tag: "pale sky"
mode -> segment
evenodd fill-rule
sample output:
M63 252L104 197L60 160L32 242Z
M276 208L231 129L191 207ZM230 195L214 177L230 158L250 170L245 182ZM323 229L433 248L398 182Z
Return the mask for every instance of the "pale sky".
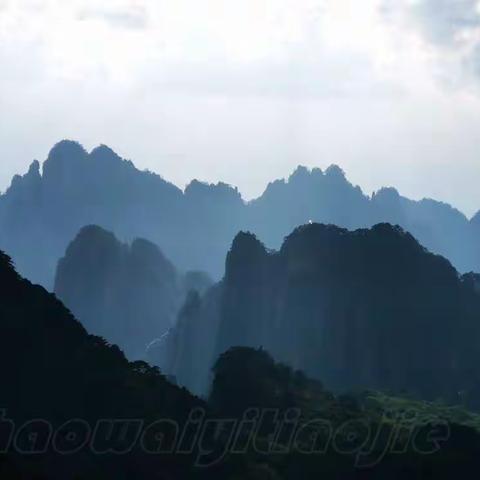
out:
M63 138L78 139L88 150L103 142L142 169L147 168L182 187L193 178L212 182L223 181L236 185L247 199L259 195L270 180L288 176L297 164L324 168L335 162L345 170L349 179L369 194L382 186L394 186L411 198L431 197L451 203L470 216L480 208L480 11L476 0L71 0L0 0L0 191L5 189L14 173L24 173L34 158L43 161L52 145Z

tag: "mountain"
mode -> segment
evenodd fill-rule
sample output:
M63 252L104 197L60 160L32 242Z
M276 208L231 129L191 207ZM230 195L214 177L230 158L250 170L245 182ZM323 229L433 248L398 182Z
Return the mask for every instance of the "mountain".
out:
M0 200L1 236L1 246L12 255L19 271L34 281L52 289L56 264L69 242L82 226L97 224L114 231L125 239L134 236L149 238L149 225L166 230L173 228L176 216L175 208L184 196L180 190L154 174L138 171L131 162L123 160L106 146L100 146L88 154L80 144L70 141L62 141L52 148L40 174L38 162L34 162L26 176L14 178L10 187Z
M480 442L480 416L458 407L450 407L437 403L420 402L404 397L393 397L374 391L365 391L336 397L319 382L274 360L264 349L233 347L221 355L215 362L213 370L214 378L209 400L210 407L222 418L245 418L244 413L249 411L253 424L261 413L261 423L249 438L250 424L246 426L244 436L236 439L236 445L244 446L246 452L254 452L259 462L248 467L242 478L261 479L312 479L317 478L348 479L435 479L470 478L479 466L478 449Z
M8 256L0 252L0 373L2 380L0 395L0 477L14 480L31 478L60 480L98 478L146 479L159 478L194 478L190 471L194 461L186 454L176 459L170 455L149 455L136 443L135 420L149 422L166 417L183 425L192 409L205 407L204 403L184 390L172 385L155 369L142 362L129 363L118 347L108 345L102 338L90 335L62 304L52 294L22 278L15 271ZM108 432L100 430L98 437L93 436L94 427L114 425L109 423L109 418L121 430Z
M171 383L154 368L143 362L128 362L118 347L108 345L104 339L90 335L54 295L20 277L13 268L10 258L0 252L0 374L3 382L0 391L0 477L10 480L35 479L64 480L111 479L133 480L260 479L292 480L297 478L388 479L463 478L479 468L480 423L479 416L463 410L387 396L378 392L365 392L358 396L334 396L320 383L284 365L275 363L266 351L238 348L227 351L214 362L214 386L206 403ZM384 412L394 415L385 422Z
M159 366L164 372L181 384L187 386L193 392L204 395L210 382L210 368L213 363L215 354L219 351L216 344L217 336L221 319L221 309L223 289L221 284L212 287L202 296L194 292L189 295L179 314L176 324L163 339L162 343L158 345L152 358L152 363Z
M478 233L463 214L448 204L429 199L413 201L401 196L394 188L383 188L370 197L365 195L359 187L354 187L346 178L344 172L336 165L330 167L324 172L317 168L310 170L299 166L287 181L282 180L271 183L261 197L252 201L249 206L251 211L248 229L255 233L262 242L273 248L280 248L284 238L295 228L310 221L319 223L332 224L351 230L370 227L379 223L397 224L415 236L420 243L436 253L446 257L462 272L475 271L480 270L480 260L478 244Z
M56 265L72 238L85 225L96 224L112 232L123 241L131 241L136 238L146 238L158 245L163 253L181 270L202 270L218 280L224 274L224 259L232 239L241 230L253 231L269 248L279 248L285 236L298 226L310 221L333 224L350 229L370 227L381 222L399 224L432 251L447 257L460 272L480 271L479 220L470 222L461 212L446 204L428 199L417 202L403 198L394 188L384 188L370 197L349 182L338 165L324 170L300 167L286 180L277 180L270 183L261 197L246 203L236 188L223 183L209 184L194 180L183 191L152 172L138 170L131 162L121 158L107 146L99 146L88 153L79 143L65 140L54 145L41 169L39 161L34 161L25 175L14 177L9 188L0 198L0 248L10 253L19 271L32 280L52 290Z
M111 233L97 226L87 226L82 229L68 247L63 258L59 261L56 274L54 292L82 323L88 331L105 338L110 342L120 346L129 359L146 359L148 345L161 337L173 326L178 312L185 299L186 294L191 290L203 292L212 284L207 275L201 272L189 272L185 275L179 273L170 261L166 258L155 244L143 239L135 239L130 245L122 243Z
M352 231L329 225L309 224L298 228L286 238L279 251L269 251L252 233L237 234L227 258L225 278L202 297L191 296L180 314L178 323L166 340L164 371L197 393L206 392L211 381L209 371L218 355L233 346L263 347L277 359L318 379L336 391L367 388L396 392L408 392L425 399L441 398L450 402L468 401L470 405L479 406L480 371L477 366L480 350L480 276L472 274L461 276L447 260L429 252L411 235L400 228L381 223L370 229Z

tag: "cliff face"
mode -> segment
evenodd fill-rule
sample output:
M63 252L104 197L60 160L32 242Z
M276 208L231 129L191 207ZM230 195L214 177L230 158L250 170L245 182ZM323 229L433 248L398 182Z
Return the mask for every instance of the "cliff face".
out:
M190 294L179 314L177 322L152 352L151 361L160 367L161 371L174 378L176 383L183 386L187 386L189 390L198 394L203 394L208 390L211 377L210 368L213 364L217 350L216 344L220 320L220 308L222 297L222 285L214 285L202 298L196 293Z
M120 346L131 359L146 358L148 344L164 335L174 322L188 289L205 289L209 280L200 273L189 273L186 280L165 257L157 246L145 240L137 239L130 245L119 242L112 233L108 232L97 226L90 226L82 229L69 246L64 257L59 261L55 283L55 293L76 316L88 330Z
M0 247L11 254L20 273L48 288L52 288L56 264L70 241L84 225L97 224L124 239L147 238L155 242L177 267L183 270L204 270L217 279L224 275L224 260L233 237L241 230L251 230L270 248L280 248L284 237L299 225L309 222L330 223L351 229L371 226L380 222L399 224L432 251L446 257L462 272L480 270L479 220L471 221L449 205L431 200L411 201L401 196L393 189L383 189L371 198L349 182L340 168L333 166L324 171L300 167L286 180L277 180L271 183L260 197L246 203L236 188L220 183L215 185L194 181L183 191L155 174L139 170L129 161L123 159L107 146L97 147L89 153L77 142L63 141L53 147L41 170L39 162L34 162L26 175L14 177L11 186L0 198Z
M349 231L332 226L312 224L297 229L287 237L279 252L268 252L253 235L242 233L237 236L227 257L225 278L217 288L220 294L217 302L219 314L218 329L214 329L198 312L202 310L202 304L186 314L181 331L177 330L176 344L181 344L183 352L189 350L190 341L187 333L203 324L215 340L214 352L203 362L204 379L209 368L208 361L232 346L264 347L277 359L320 379L329 387L340 390L369 387L397 391L411 391L425 398L452 398L458 391L473 390L479 377L475 360L480 352L480 298L476 276L460 277L448 261L427 251L410 235L398 227L380 224L369 230ZM179 360L171 373L187 365Z

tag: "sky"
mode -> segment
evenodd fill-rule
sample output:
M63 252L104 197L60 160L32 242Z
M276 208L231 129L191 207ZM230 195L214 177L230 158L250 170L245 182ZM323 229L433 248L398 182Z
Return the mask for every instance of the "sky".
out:
M369 194L383 186L395 186L403 195L416 199L430 197L451 203L469 216L480 210L480 9L478 0L51 0L0 0L0 191L6 190L14 173L24 173L33 159L44 160L53 144L65 138L78 140L88 149L105 143L143 169L150 169L183 188L193 178L211 182L224 181L238 187L246 199L260 195L270 180L287 177L297 165L325 168L334 163L342 167L349 179Z

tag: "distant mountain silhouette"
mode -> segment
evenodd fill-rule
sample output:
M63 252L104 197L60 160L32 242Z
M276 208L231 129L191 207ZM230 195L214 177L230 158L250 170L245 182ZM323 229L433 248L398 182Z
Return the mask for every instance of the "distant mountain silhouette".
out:
M479 406L480 369L477 360L480 354L480 277L472 274L460 276L446 259L428 252L414 238L399 227L382 224L352 232L333 226L311 224L298 228L287 238L278 252L268 251L252 233L241 233L236 236L227 258L225 278L202 297L191 295L183 308L177 325L168 337L165 348L164 370L195 392L206 391L210 382L209 371L215 358L231 346L265 347L277 359L320 379L336 391L366 387L397 392L408 391L427 399L442 398L456 403L460 390Z
M271 248L280 248L284 238L295 228L310 221L336 225L350 230L368 227L384 222L399 225L416 237L419 242L435 253L445 256L462 272L475 271L480 270L480 250L478 242L480 228L476 231L466 217L460 212L447 204L429 199L413 201L401 196L394 188L383 188L369 197L362 193L361 189L352 185L346 178L344 172L336 165L330 167L324 172L317 168L310 170L299 166L287 181L280 180L270 184L263 195L250 203L251 217L248 227L263 242Z
M77 142L63 141L54 146L43 166L43 172L40 176L38 161L34 163L25 177L15 177L10 188L0 199L1 233L1 246L12 255L19 271L32 280L52 288L56 264L68 244L82 226L96 224L114 231L123 238L143 237L150 238L148 225L167 234L179 218L174 208L183 197L182 191L151 173L138 171L131 162L122 160L106 146L97 147L89 154Z
M147 359L147 346L164 335L175 322L177 314L189 290L194 290L202 293L212 284L207 275L201 272L189 272L185 275L178 272L157 246L147 240L135 239L130 246L117 240L114 234L96 226L87 226L82 229L68 247L64 256L59 262L56 275L54 292L83 324L87 330L120 346L129 359Z
M331 166L324 172L317 168L310 170L301 166L286 180L278 180L271 183L260 197L245 203L237 189L223 183L212 185L193 180L183 191L153 173L136 169L131 162L122 159L107 146L99 146L89 153L77 142L63 141L53 147L41 171L39 162L33 162L27 174L14 177L10 187L0 198L0 247L11 254L19 271L33 281L52 289L56 264L70 241L83 226L95 224L113 232L123 241L131 241L135 238L145 238L156 243L168 258L181 270L203 270L218 279L223 275L224 259L232 239L241 230L253 231L269 248L279 248L285 236L296 227L310 221L335 224L350 229L369 227L380 222L399 224L432 251L447 257L461 272L480 271L480 221L477 216L470 222L463 214L446 204L432 200L412 201L401 196L392 188L382 189L371 197L349 183L340 167Z

